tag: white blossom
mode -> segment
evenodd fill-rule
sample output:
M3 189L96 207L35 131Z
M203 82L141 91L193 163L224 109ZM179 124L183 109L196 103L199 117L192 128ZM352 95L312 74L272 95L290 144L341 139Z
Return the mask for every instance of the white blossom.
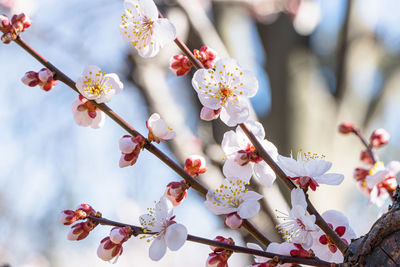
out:
M149 130L149 135L148 139L156 141L158 143L161 141L172 139L176 137L176 132L163 121L158 113L153 113L155 114L152 114L147 122L147 127Z
M256 150L242 129L238 126L235 131L229 131L224 134L221 146L226 155L226 160L223 167L223 172L226 177L238 176L245 180L249 180L254 172L254 176L259 179L264 186L271 187L276 178L274 171L270 168L268 164L259 157ZM273 160L277 161L278 152L274 144L265 139L265 132L261 123L249 120L245 123L248 128L256 137Z
M113 73L107 74L103 73L99 67L91 65L86 67L83 72L81 76L77 79L76 87L81 94L88 100L95 100L98 104L102 103L109 102L114 95L119 93L123 90L123 85L120 81L118 76Z
M239 123L246 121L249 115L249 104L247 98L252 97L257 93L258 87L258 82L255 76L251 72L243 70L240 68L235 60L230 58L222 58L217 61L214 69L200 69L195 72L192 80L192 84L198 95L200 101L202 105L210 109L215 110L221 109L220 117L223 122L229 126L235 126Z
M156 6L153 0L125 0L124 2L125 14L122 15L122 22L120 26L120 31L125 42L131 42L138 52L141 57L154 57L164 45L173 41L176 37L176 30L173 24L168 19L162 18L158 18L159 14Z

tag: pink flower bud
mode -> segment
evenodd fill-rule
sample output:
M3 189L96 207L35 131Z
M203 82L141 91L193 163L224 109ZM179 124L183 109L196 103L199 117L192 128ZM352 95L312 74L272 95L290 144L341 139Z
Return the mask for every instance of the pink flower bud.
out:
M58 84L58 80L53 80L51 81L46 83L40 84L41 89L45 90L43 91L48 91L52 89L52 88Z
M347 134L353 132L355 129L353 124L348 122L343 122L345 123L340 124L338 129L340 133L345 134Z
M129 227L113 227L110 233L110 239L113 243L117 244L121 244L129 239L131 235Z
M201 156L197 155L193 155L186 159L185 164L184 170L192 176L196 177L200 174L202 174L206 172L206 164L205 159Z
M206 267L228 267L228 265L227 261L229 258L229 257L227 258L224 254L210 253L208 258L206 262Z
M38 73L38 76L41 82L46 83L51 82L53 79L53 74L50 70L46 68L42 68Z
M172 202L173 206L177 206L181 204L186 197L187 195L187 186L184 180L183 180L179 182L172 182L168 184L165 192L164 195Z
M360 156L360 160L366 164L371 165L373 165L373 162L368 152L368 151L365 150L361 152Z
M132 136L128 135L124 135L119 141L119 147L122 153L127 154L129 154L133 152L136 147L136 145L133 140Z
M14 40L15 40L16 36L11 33L12 32L6 32L8 33L4 33L1 38L1 41L5 44L7 44Z
M12 25L15 30L17 34L21 32L25 31L26 28L30 27L32 23L30 19L23 13L17 15L13 15L13 16L11 20Z
M96 212L91 206L91 205L83 203L78 206L77 205L76 211L80 210L84 211L87 215L95 215L96 213Z
M214 67L214 63L217 55L215 51L210 48L206 46L204 46L200 48L200 50L195 49L194 52L195 57L202 63L205 68L212 68Z
M28 86L33 87L39 84L40 80L39 81L38 73L37 73L33 71L28 71L30 72L26 72L24 76L21 79L21 80L24 84Z
M69 210L63 210L65 211L61 212L59 220L62 224L67 225L69 225L73 223L77 220L77 216L75 211Z
M142 149L146 143L146 139L145 139L141 136L134 137L128 136L124 136L122 139L126 138L130 138L133 143L135 146L131 153L124 153L124 151L130 151L129 147L127 145L128 140L122 140L122 144L120 139L120 149L122 145L122 154L119 163L119 167L121 168L133 165L135 164Z
M221 108L217 110L214 110L204 106L201 110L200 114L200 118L203 120L207 121L211 121L217 119L219 117L221 110Z
M376 130L372 133L372 134L370 138L371 145L374 147L380 147L386 144L390 138L390 136L388 132L385 129L381 128Z
M366 177L368 174L369 176L369 170L362 168L356 168L354 171L353 176L355 180L359 181L363 181Z
M71 229L67 236L67 239L73 241L78 241L83 239L87 237L92 230L99 224L93 221L87 220L87 221L74 224L71 228Z
M5 15L0 15L0 31L4 33L8 31L9 31L10 26L10 22L8 17Z
M170 67L171 71L175 73L178 76L182 76L190 72L192 65L189 59L184 55L179 54L172 57L171 56L170 63Z
M122 245L113 243L110 239L110 237L105 237L101 242L97 250L97 254L99 258L105 261L108 261L116 257L121 255L123 251Z
M234 230L235 230L241 227L243 222L243 219L236 213L238 212L233 212L235 213L226 214L225 222L224 220L225 225Z

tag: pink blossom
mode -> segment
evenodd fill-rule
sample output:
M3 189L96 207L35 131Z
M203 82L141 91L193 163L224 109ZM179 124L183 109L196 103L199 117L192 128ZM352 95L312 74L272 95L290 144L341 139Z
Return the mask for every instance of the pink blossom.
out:
M380 147L384 145L389 141L390 137L390 135L385 129L381 128L376 130L372 133L372 134L370 138L371 145L374 147Z
M170 68L172 72L173 72L178 76L182 76L189 73L192 67L192 65L189 59L184 55L178 54L170 58Z
M80 126L86 127L89 126L94 129L99 129L104 125L105 119L105 113L98 108L83 96L79 95L78 99L73 103L72 107L72 111L75 122Z
M1 37L1 41L6 44L10 43L11 41L15 40L20 33L25 31L26 28L30 27L32 23L31 22L29 18L23 13L19 14L14 14L10 22L9 18L5 15L1 15L0 18L0 31L4 33Z
M185 164L184 170L189 174L194 177L196 177L200 174L202 174L206 172L206 162L204 158L204 157L197 155L192 155L186 159Z
M200 50L195 49L194 52L195 57L200 61L205 68L214 68L215 61L217 57L217 53L212 49L206 46L202 46L200 49Z
M168 184L165 192L164 195L166 197L172 202L173 206L177 206L180 205L187 196L187 186L184 180L183 180L179 182L172 182Z
M99 246L97 250L97 254L99 258L105 261L109 261L112 259L121 255L123 251L122 245L113 243L110 239L110 237L107 237L102 240L101 241Z
M120 169L121 168L133 165L135 164L138 158L140 152L143 148L146 142L146 140L141 136L133 137L129 135L125 135L120 139L119 144L120 149L122 153L119 164Z

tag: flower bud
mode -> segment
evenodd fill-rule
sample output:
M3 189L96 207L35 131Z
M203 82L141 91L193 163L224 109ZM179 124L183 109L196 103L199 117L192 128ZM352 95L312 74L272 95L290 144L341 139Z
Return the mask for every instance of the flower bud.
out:
M9 18L5 15L0 15L0 31L4 33L8 31L10 27L10 23Z
M15 36L10 32L6 32L8 33L4 33L1 38L1 41L5 44L7 44L14 40L15 40L16 36Z
M353 132L355 129L353 124L348 122L345 122L339 125L339 129L338 129L340 133L345 134L347 134Z
M201 119L207 121L211 121L217 119L219 117L221 110L221 108L216 110L211 109L207 107L203 106L202 110L201 108L200 117Z
M105 261L108 261L116 257L121 255L123 251L122 245L113 243L110 239L110 237L105 237L101 242L97 250L97 254L99 258Z
M41 82L45 83L50 82L53 80L53 74L50 70L46 68L42 68L38 73L38 76Z
M365 150L361 152L360 156L360 160L366 164L373 165L373 161L370 156L368 152L368 151Z
M226 217L224 222L226 226L227 226L231 229L235 230L241 227L243 222L243 219L236 213L238 212L233 212L235 213L226 214Z
M234 245L235 244L232 238L225 238L222 236L218 236L214 238L214 241L231 245ZM217 247L210 246L210 249L214 251L215 252L221 252L225 250L225 249Z
M23 13L17 15L16 14L14 15L13 16L11 20L12 25L15 30L17 34L21 32L25 31L26 28L30 27L32 23L30 19Z
M356 181L361 181L365 179L368 174L369 176L369 170L362 168L356 168L354 171L353 176Z
M119 167L121 168L133 165L135 164L137 160L141 150L144 146L146 144L146 140L141 136L133 137L126 135L121 138L120 143L120 147L122 154L119 163ZM124 153L124 151L129 152L133 145L135 146L131 153ZM129 142L131 142L127 139L130 138L133 144L129 144Z
M175 73L178 76L182 76L190 72L192 65L189 59L184 55L179 54L172 57L171 56L170 63L170 67L171 71Z
M202 46L200 49L200 50L195 49L194 52L195 57L202 63L205 68L213 68L214 66L215 60L217 55L215 51L212 49L206 46Z
M173 206L177 206L180 205L187 196L187 186L184 180L183 180L179 182L172 182L168 184L165 192L164 195L166 197L172 202Z
M370 138L371 145L374 147L380 147L386 144L390 138L390 136L388 132L385 129L381 128L376 130L372 133L372 134Z
M87 237L92 230L98 225L98 223L90 220L87 220L87 221L74 224L71 228L71 229L67 236L67 239L73 241L78 241L83 239Z
M110 232L110 239L113 243L117 244L121 244L129 239L131 235L131 232L130 227L114 227Z
M129 154L133 152L136 147L136 145L133 140L132 136L128 135L124 135L119 141L119 147L122 153L127 154Z
M75 211L69 210L63 210L65 211L61 212L59 220L62 224L67 225L69 225L73 223L77 220L77 215Z
M21 79L21 80L24 84L28 86L33 87L39 84L40 80L39 81L38 73L37 73L33 71L28 71L30 72L26 72L24 76Z
M95 215L96 213L96 212L91 206L91 205L83 203L78 206L77 205L76 211L80 210L84 211L87 215Z
M206 163L204 157L197 155L192 155L186 159L185 164L184 170L189 174L192 176L196 177L200 174L202 174L206 172Z
M208 258L206 262L206 267L228 267L228 265L227 261L229 258L229 257L227 258L224 254L210 253Z

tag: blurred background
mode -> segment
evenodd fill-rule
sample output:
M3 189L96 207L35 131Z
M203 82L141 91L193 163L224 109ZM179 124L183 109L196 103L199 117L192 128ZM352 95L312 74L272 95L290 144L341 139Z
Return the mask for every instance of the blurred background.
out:
M339 187L322 186L310 194L320 213L330 209L340 210L348 217L357 235L365 234L382 210L371 204L358 190L352 175L354 167L363 167L358 158L363 145L353 136L342 136L337 133L337 125L343 121L350 121L361 127L367 138L375 128L386 128L392 136L390 144L377 152L384 162L399 159L400 139L400 126L398 122L400 87L400 3L396 0L212 0L156 0L161 11L177 26L178 35L192 50L207 45L217 51L219 57L229 56L237 59L242 66L255 72L260 82L258 94L252 100L254 114L265 127L267 138L278 147L280 154L288 156L291 151L303 150L325 155L333 164L332 172L344 173L346 179ZM77 97L75 92L61 83L50 92L24 86L20 80L27 70L39 71L42 67L15 43L0 46L0 88L1 92L0 105L0 266L46 267L81 266L108 266L95 255L100 240L109 234L110 227L97 227L84 241L72 242L66 239L69 228L57 222L61 210L74 208L81 203L89 203L107 218L138 225L138 217L164 193L166 183L180 178L149 152L143 151L135 166L122 169L118 167L119 156L118 139L126 133L109 119L101 130L79 127L73 120L71 106ZM129 44L124 43L119 33L120 17L123 13L123 1L99 0L84 1L24 0L0 0L0 12L9 15L22 11L31 17L33 24L22 36L36 50L75 80L87 65L98 65L107 73L116 72L124 83L124 92L113 98L110 106L142 133L146 134L145 122L151 113L158 112L179 135L174 141L159 145L161 149L180 163L190 154L200 154L206 157L209 171L199 179L209 187L216 187L223 178L221 170L223 154L219 145L227 128L220 120L210 123L199 120L200 105L190 82L190 76L176 77L168 68L169 58L179 52L174 44L167 45L154 59L141 59ZM239 246L254 240L243 231L232 231L225 228L222 219L208 212L203 206L203 199L193 190L183 204L175 209L177 221L186 225L190 233L211 239L218 235L231 236ZM124 252L117 262L117 266L203 266L211 250L206 246L188 243L178 252L170 252L159 262L153 262L147 257L148 245L144 240L132 238L124 247ZM285 212L289 192L277 181L272 188L264 188L256 182L252 182L253 189L263 193L262 210L252 221L274 241L282 240L274 228L275 217L274 208ZM252 263L251 257L235 254L229 260L230 266L245 266Z

